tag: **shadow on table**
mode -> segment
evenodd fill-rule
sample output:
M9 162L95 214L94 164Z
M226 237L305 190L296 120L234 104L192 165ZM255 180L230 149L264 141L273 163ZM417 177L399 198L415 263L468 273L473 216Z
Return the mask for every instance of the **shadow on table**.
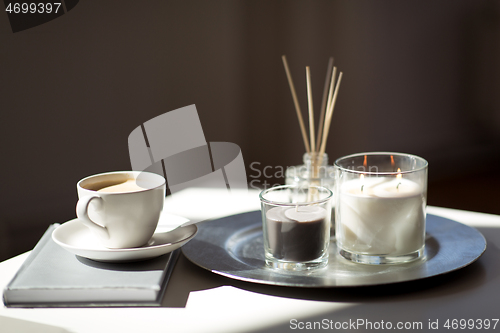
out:
M81 257L77 255L75 256L78 261L88 266L99 269L108 271L137 272L156 270L163 271L167 262L169 258L167 257L171 254L166 254L152 259L139 261L123 262L114 263L97 261Z
M229 285L234 281L224 277L210 272L193 264L181 253L167 287L161 307L170 307L181 308L185 307L189 296L190 292L200 290L205 290L214 288L225 285Z
M397 312L401 311L399 303L412 301L412 305L424 301L429 305L428 300L432 298L434 302L461 294L460 299L483 297L493 300L493 293L496 293L494 299L499 299L500 293L500 288L494 287L490 282L500 277L500 265L496 264L500 256L500 250L493 240L500 244L500 229L488 228L480 229L487 240L487 249L481 258L472 264L462 269L446 274L414 281L367 287L307 288L286 287L257 284L231 279L212 273L193 264L183 255L181 255L170 281L162 306L169 307L185 307L190 291L204 290L228 285L253 292L274 296L297 299L333 302L360 302L365 304L353 307L357 308L369 307L370 313L379 313L378 307L383 304L382 314L392 309ZM336 317L345 310L334 313ZM353 318L353 314L349 312L348 318ZM465 307L470 309L470 303ZM352 307L347 311L354 311ZM449 307L448 302L445 307ZM458 304L463 302L454 302Z
M260 292L272 295L335 302L352 302L357 304L337 310L301 318L290 318L285 322L254 331L259 333L270 332L286 332L303 327L314 327L315 331L324 330L347 331L353 330L361 332L387 331L436 332L447 331L446 324L451 328L455 319L458 330L462 328L459 320L464 320L470 325L471 318L476 329L485 328L486 320L492 329L498 316L498 300L500 296L499 279L500 267L496 264L500 251L496 244L490 244L484 255L474 263L460 270L439 276L411 282L406 282L383 286L373 287L314 290L301 290L281 291L261 290ZM258 291L254 288L248 287L243 289ZM498 235L499 230L493 229ZM466 329L471 330L467 325Z

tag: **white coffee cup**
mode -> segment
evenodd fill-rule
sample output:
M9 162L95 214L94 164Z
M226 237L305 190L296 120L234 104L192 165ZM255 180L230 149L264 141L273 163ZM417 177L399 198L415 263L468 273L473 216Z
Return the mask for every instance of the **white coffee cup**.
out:
M157 226L160 215L162 211L165 197L166 185L164 177L153 173L133 171L120 171L98 174L84 178L77 183L77 188L79 200L76 209L77 216L100 240L105 247L112 248L131 248L145 245L151 238Z

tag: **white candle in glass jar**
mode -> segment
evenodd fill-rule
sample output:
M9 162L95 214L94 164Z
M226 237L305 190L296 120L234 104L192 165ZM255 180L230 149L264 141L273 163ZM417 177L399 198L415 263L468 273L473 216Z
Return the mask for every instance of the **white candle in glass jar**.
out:
M383 254L398 255L407 254L417 251L423 247L425 240L425 200L424 189L417 183L407 179L403 179L400 174L396 177L366 177L362 176L358 179L347 181L340 186L338 202L339 206L338 227L341 231L337 230L337 241L343 249L360 254L376 255Z

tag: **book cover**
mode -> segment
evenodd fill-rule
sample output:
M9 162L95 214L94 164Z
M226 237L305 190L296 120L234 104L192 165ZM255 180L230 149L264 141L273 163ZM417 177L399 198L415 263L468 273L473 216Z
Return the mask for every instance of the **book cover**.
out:
M111 306L160 306L170 276L179 255L180 249L153 259L138 262L120 263L110 263L98 262L77 256L63 249L52 240L51 235L58 225L51 225L45 233L9 284L4 289L3 296L5 305L9 307L88 307Z

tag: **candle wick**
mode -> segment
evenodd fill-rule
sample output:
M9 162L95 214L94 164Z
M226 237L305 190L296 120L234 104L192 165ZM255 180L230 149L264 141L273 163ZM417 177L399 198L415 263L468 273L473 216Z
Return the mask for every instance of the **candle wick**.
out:
M399 182L396 188L397 188L398 191L399 189L400 184L401 186L401 182Z
M361 192L363 192L364 184L361 186Z

